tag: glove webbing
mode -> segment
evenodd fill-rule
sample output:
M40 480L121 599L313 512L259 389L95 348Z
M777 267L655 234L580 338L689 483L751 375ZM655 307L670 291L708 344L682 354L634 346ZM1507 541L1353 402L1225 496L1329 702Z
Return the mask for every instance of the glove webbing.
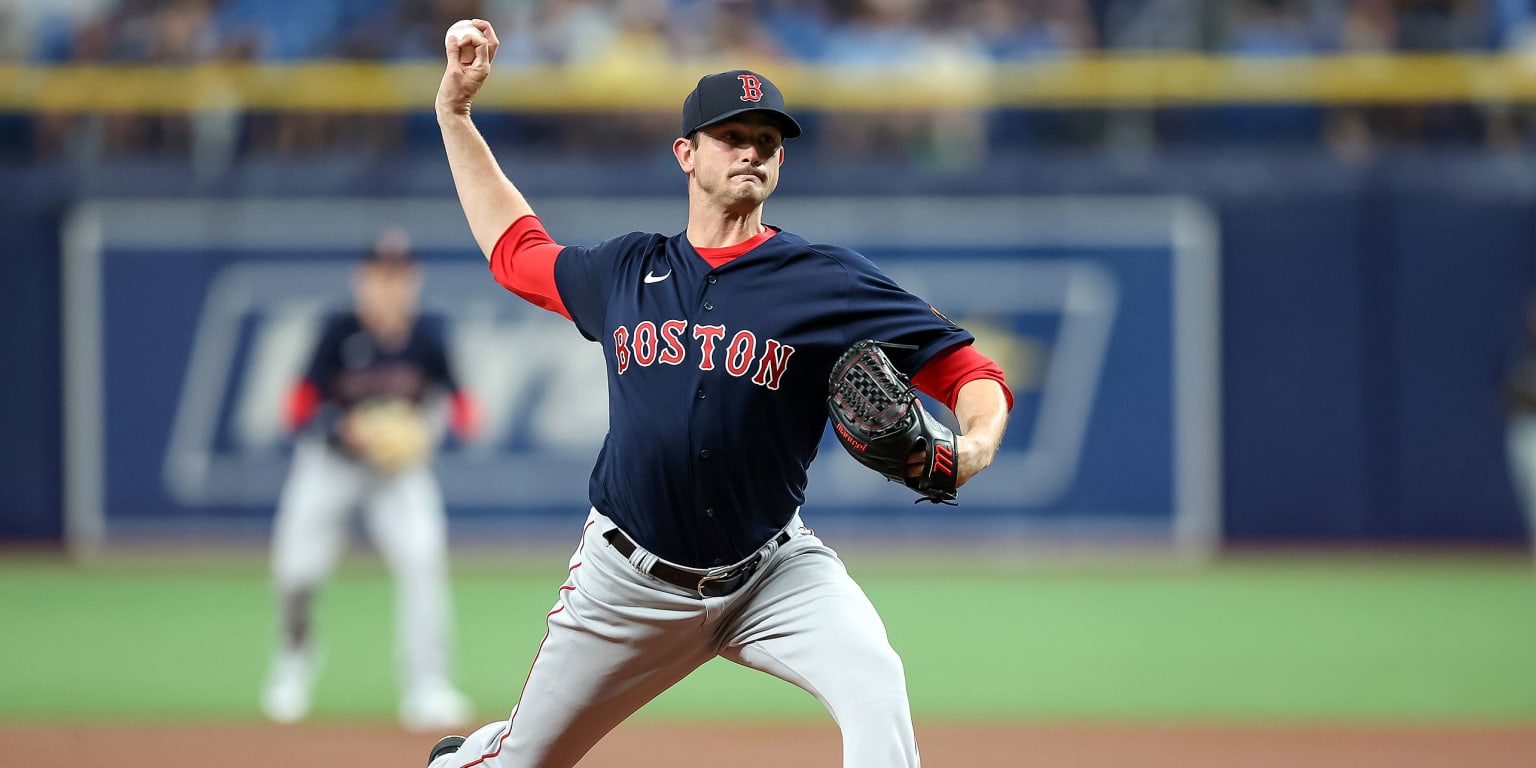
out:
M912 387L893 378L885 368L873 365L874 361L863 356L853 358L846 374L841 380L838 391L839 399L846 412L873 436L878 436L897 425L908 410L913 391Z

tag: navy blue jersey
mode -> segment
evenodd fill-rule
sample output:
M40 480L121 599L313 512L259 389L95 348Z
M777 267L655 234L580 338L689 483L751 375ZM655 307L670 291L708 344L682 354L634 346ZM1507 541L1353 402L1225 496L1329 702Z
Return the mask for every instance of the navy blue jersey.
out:
M583 335L603 344L608 372L610 429L590 480L590 501L653 554L680 564L703 568L744 559L785 526L804 498L808 470L827 423L825 403L830 368L849 344L867 338L916 346L915 352L895 351L893 362L910 375L943 349L974 338L902 288L864 256L843 247L811 244L798 236L782 231L738 258L713 269L682 235L632 233L590 247L566 247L555 262L555 279L562 303Z
M398 348L386 347L368 331L354 311L328 316L304 378L317 388L322 402L321 409L312 426L333 438L337 421L342 413L366 401L381 399L404 399L419 405L433 394L457 392L458 386L449 363L442 320L434 316L415 317L407 341Z

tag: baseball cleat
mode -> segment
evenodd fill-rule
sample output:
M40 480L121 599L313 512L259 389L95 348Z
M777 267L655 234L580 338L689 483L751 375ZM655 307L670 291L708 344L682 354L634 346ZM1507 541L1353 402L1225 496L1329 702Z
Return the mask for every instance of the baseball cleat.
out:
M450 735L441 738L432 749L429 754L428 762L428 766L439 757L456 752L462 744L466 741L466 737L455 735Z
M411 732L440 732L468 725L473 715L473 706L466 696L449 684L436 682L418 686L402 699L399 713L402 726Z
M274 722L284 724L296 723L304 719L310 711L312 690L315 682L317 662L314 654L307 650L283 650L276 653L261 697L261 704L264 714Z

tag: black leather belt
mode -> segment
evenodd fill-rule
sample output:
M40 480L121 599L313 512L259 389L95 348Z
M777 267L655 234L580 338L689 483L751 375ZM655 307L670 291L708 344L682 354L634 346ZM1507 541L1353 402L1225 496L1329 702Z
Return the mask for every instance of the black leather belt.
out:
M645 572L650 576L694 593L702 597L719 597L731 594L749 579L761 563L764 554L760 551L749 558L735 565L710 570L702 574L684 570L657 560ZM630 558L638 546L621 530L616 527L603 535L621 556ZM791 537L787 529L780 532L772 541L778 545L786 543Z

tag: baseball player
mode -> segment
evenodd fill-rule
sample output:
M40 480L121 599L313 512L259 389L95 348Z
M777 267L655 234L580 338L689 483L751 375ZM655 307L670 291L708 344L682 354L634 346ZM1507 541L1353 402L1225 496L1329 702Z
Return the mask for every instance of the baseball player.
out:
M440 490L429 466L432 438L428 411L446 396L452 429L464 440L474 431L477 406L456 386L439 321L415 313L421 279L404 232L393 228L384 232L353 274L354 310L328 318L307 370L290 397L286 421L300 436L277 510L271 556L280 630L261 700L264 713L276 722L291 723L306 717L320 660L310 620L312 599L345 548L353 513L362 510L369 535L395 579L401 722L410 729L439 730L464 724L472 712L469 702L450 683L447 654L450 608L447 581L446 524Z
M703 76L683 103L682 132L671 148L688 185L688 228L675 236L631 232L590 247L558 245L496 162L470 117L470 103L489 75L498 42L489 22L474 20L475 31L447 38L448 65L435 102L451 170L470 227L497 281L526 300L569 318L584 337L602 345L608 373L610 428L591 477L589 513L519 700L507 720L440 741L429 757L431 768L552 768L574 765L598 740L642 706L716 655L778 677L809 691L831 712L843 734L843 765L873 768L919 765L902 665L874 608L834 552L803 524L800 514L808 467L824 434L829 371L849 343L866 337L899 344L896 363L923 389L952 406L959 420L957 479L960 485L989 464L1001 440L1011 402L1000 368L971 348L972 337L852 250L817 244L763 222L763 204L775 188L785 153L781 140L801 134L775 85L759 73L741 70ZM461 65L460 50L472 47L474 60Z

